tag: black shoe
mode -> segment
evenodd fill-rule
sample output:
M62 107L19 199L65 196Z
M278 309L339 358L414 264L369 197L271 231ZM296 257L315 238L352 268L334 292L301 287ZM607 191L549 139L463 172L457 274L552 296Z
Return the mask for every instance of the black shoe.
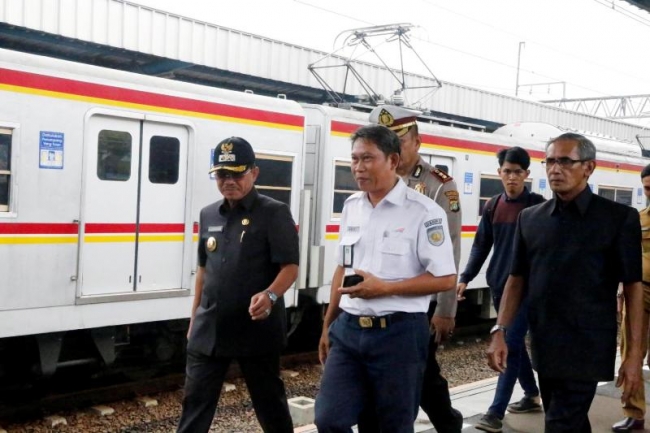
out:
M539 398L530 397L524 396L520 401L510 404L507 407L508 412L515 413L523 413L534 412L542 410L542 407L540 403L538 403Z
M644 419L636 419L629 417L627 417L622 420L616 423L612 427L612 431L618 433L623 433L630 432L634 430L644 430Z
M502 421L494 415L487 413L481 417L478 423L474 425L476 429L493 433L497 433L502 432Z

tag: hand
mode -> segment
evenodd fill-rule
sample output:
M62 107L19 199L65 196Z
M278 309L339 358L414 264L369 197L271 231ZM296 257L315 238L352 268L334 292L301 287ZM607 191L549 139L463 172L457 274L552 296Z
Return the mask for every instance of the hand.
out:
M264 320L268 318L271 314L273 305L270 299L266 293L263 291L256 294L251 298L251 302L249 308L249 313L251 316L252 320Z
M362 282L354 286L346 287L342 287L337 290L342 294L347 294L352 298L370 299L387 295L387 282L376 277L370 273L355 269L354 272L364 278Z
M430 329L435 331L434 337L437 344L439 344L449 339L454 332L455 324L455 319L452 317L448 317L436 316L435 313L430 322Z
M616 387L623 385L623 390L621 398L621 402L624 404L628 403L630 397L636 393L641 385L643 387L642 374L641 357L627 357L624 362L620 366L616 383Z
M187 334L186 337L188 341L190 338L194 318L192 317L190 320L190 321Z
M464 293L467 287L467 284L465 283L459 283L456 290L457 292L457 299L458 301L462 301L465 300Z
M320 339L318 347L319 356L319 360L323 366L325 364L329 351L329 346L330 348L329 341L328 330L329 329L325 328L322 333Z
M503 331L498 331L493 334L490 344L487 351L488 365L494 370L500 373L504 372L507 366L506 362L508 351Z

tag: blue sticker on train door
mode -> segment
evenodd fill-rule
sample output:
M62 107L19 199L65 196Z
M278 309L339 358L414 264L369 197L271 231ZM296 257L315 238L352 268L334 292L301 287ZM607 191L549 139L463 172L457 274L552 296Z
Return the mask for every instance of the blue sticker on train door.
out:
M59 132L40 131L39 148L39 169L63 169L64 153L64 134Z
M473 173L471 172L465 172L464 175L464 189L463 187L464 194L472 194L473 186Z

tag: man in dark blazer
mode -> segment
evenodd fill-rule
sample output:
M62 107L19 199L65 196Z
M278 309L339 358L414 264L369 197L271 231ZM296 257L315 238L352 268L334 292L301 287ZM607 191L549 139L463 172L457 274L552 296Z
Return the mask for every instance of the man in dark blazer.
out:
M212 171L216 174L217 186L224 198L202 209L200 216L198 259L194 301L188 338L185 392L182 414L177 432L188 433L208 432L214 416L225 375L233 358L237 360L246 381L257 417L265 433L292 433L293 429L288 407L284 385L280 377L279 362L280 352L286 341L286 321L283 294L297 278L299 254L297 230L289 209L285 204L259 194L253 185L259 173L252 147L246 140L238 137L231 137L222 141L215 149Z
M533 366L538 372L539 384L545 412L545 432L591 433L588 413L599 381L613 380L617 342L616 295L619 282L623 282L626 310L631 322L628 355L619 370L617 385L624 385L622 399L626 400L641 384L641 331L642 305L640 227L638 213L632 208L592 194L587 182L596 167L596 150L592 142L579 134L565 133L547 143L545 163L550 186L556 196L547 202L520 212L515 236L512 267L506 285L488 354L489 366L502 373L506 367L507 348L504 337L508 326L514 318L524 296L528 297Z

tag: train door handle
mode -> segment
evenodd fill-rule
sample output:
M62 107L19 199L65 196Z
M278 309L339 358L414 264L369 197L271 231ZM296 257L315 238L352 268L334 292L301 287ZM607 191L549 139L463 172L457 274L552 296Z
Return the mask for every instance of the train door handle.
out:
M140 274L138 277L138 282L141 283L142 281L141 282L142 278Z
M132 281L132 277L130 274L129 279L129 283L133 282Z

